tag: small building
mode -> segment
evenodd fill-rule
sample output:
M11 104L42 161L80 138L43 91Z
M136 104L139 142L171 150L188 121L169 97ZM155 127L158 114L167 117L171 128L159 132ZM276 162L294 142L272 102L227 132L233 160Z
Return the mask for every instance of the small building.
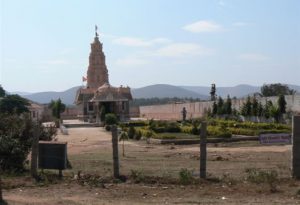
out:
M82 116L78 116L85 121L92 122L101 122L100 112L104 109L106 113L114 113L122 121L129 119L129 102L132 98L131 91L129 87L114 87L109 83L108 72L105 61L105 56L103 52L102 44L99 40L98 33L96 28L94 41L91 44L91 51L89 57L89 64L87 72L87 77L82 79L87 81L87 85L85 87L81 87L77 92L75 99L75 104L82 109Z
M27 107L30 113L30 116L33 121L38 121L42 119L43 117L44 112L45 110L45 106L41 104L35 102L29 101L29 104L31 104Z

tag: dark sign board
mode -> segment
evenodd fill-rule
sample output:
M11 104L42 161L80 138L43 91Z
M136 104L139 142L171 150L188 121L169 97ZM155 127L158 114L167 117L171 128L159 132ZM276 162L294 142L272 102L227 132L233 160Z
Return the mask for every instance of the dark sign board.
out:
M40 169L56 169L61 170L66 169L67 165L67 143L61 142L46 142L40 141L39 144L39 150L38 159L39 163L38 164Z
M268 134L260 134L259 139L261 144L291 144L291 134L283 133L270 133Z

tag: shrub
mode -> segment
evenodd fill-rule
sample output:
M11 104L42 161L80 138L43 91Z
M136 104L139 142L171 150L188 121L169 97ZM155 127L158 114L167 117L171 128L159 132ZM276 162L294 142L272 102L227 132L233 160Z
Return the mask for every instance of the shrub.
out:
M142 133L139 129L139 131L137 131L134 137L135 140L140 140L142 137Z
M136 133L136 131L134 127L132 126L130 126L128 131L128 135L129 139L134 139L134 137Z
M46 140L50 140L56 132L56 128L51 128L50 130L46 129L39 123L35 123L30 119L28 115L21 116L14 115L0 114L0 166L3 171L14 171L18 172L24 170L24 165L26 161L32 145L32 137L34 133L34 128L41 131L40 139Z
M111 125L105 125L105 130L107 131L111 131Z
M230 138L232 137L232 133L228 130L217 126L208 126L207 128L207 132L208 136L210 136L222 138Z
M143 181L144 181L145 176L144 175L142 171L140 170L131 170L130 178L131 177L135 183L139 183Z
M180 183L185 185L190 184L192 183L194 178L193 179L192 171L189 170L185 168L182 168L179 173L179 179Z
M165 130L165 132L176 133L176 132L180 132L181 130L179 124L176 122L169 122L171 123L167 123Z
M278 175L277 171L273 170L270 171L258 170L254 168L249 168L247 169L246 170L247 176L247 180L253 183L259 184L263 183L267 183L270 187L270 191L272 192L276 192L277 191L276 184L278 181Z
M109 113L105 115L105 123L106 125L110 125L117 124L117 119L116 115L112 113Z

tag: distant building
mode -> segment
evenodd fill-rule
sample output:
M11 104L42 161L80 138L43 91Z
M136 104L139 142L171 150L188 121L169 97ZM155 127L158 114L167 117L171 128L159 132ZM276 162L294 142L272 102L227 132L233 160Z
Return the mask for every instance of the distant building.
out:
M33 121L38 121L43 119L44 112L45 110L45 106L41 104L35 102L29 101L30 105L27 107L30 113L30 116Z
M81 116L84 121L95 122L100 122L100 111L104 108L106 113L115 113L119 119L123 121L129 118L129 102L132 98L131 91L129 87L114 87L109 84L108 72L105 61L105 56L102 48L102 44L99 40L98 36L97 29L96 29L94 41L91 45L91 50L89 58L89 64L87 72L87 77L82 79L87 81L86 87L83 87L78 90L75 98L75 102L82 110L82 114Z

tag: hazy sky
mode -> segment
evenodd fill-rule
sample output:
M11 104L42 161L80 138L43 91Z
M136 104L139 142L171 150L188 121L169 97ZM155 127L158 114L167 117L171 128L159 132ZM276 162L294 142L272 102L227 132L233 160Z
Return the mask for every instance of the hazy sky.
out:
M50 0L46 1L35 0L0 0L1 4L0 16L1 20L0 83L7 91L25 91L29 92L44 91L61 91L77 85L82 85L81 78L86 75L90 45L94 37L94 25L98 25L100 32L100 40L103 44L111 84L116 86L127 85L134 88L158 83L178 85L198 85L209 86L212 82L219 86L230 86L241 84L261 85L265 83L279 82L300 85L300 0L104 0Z

